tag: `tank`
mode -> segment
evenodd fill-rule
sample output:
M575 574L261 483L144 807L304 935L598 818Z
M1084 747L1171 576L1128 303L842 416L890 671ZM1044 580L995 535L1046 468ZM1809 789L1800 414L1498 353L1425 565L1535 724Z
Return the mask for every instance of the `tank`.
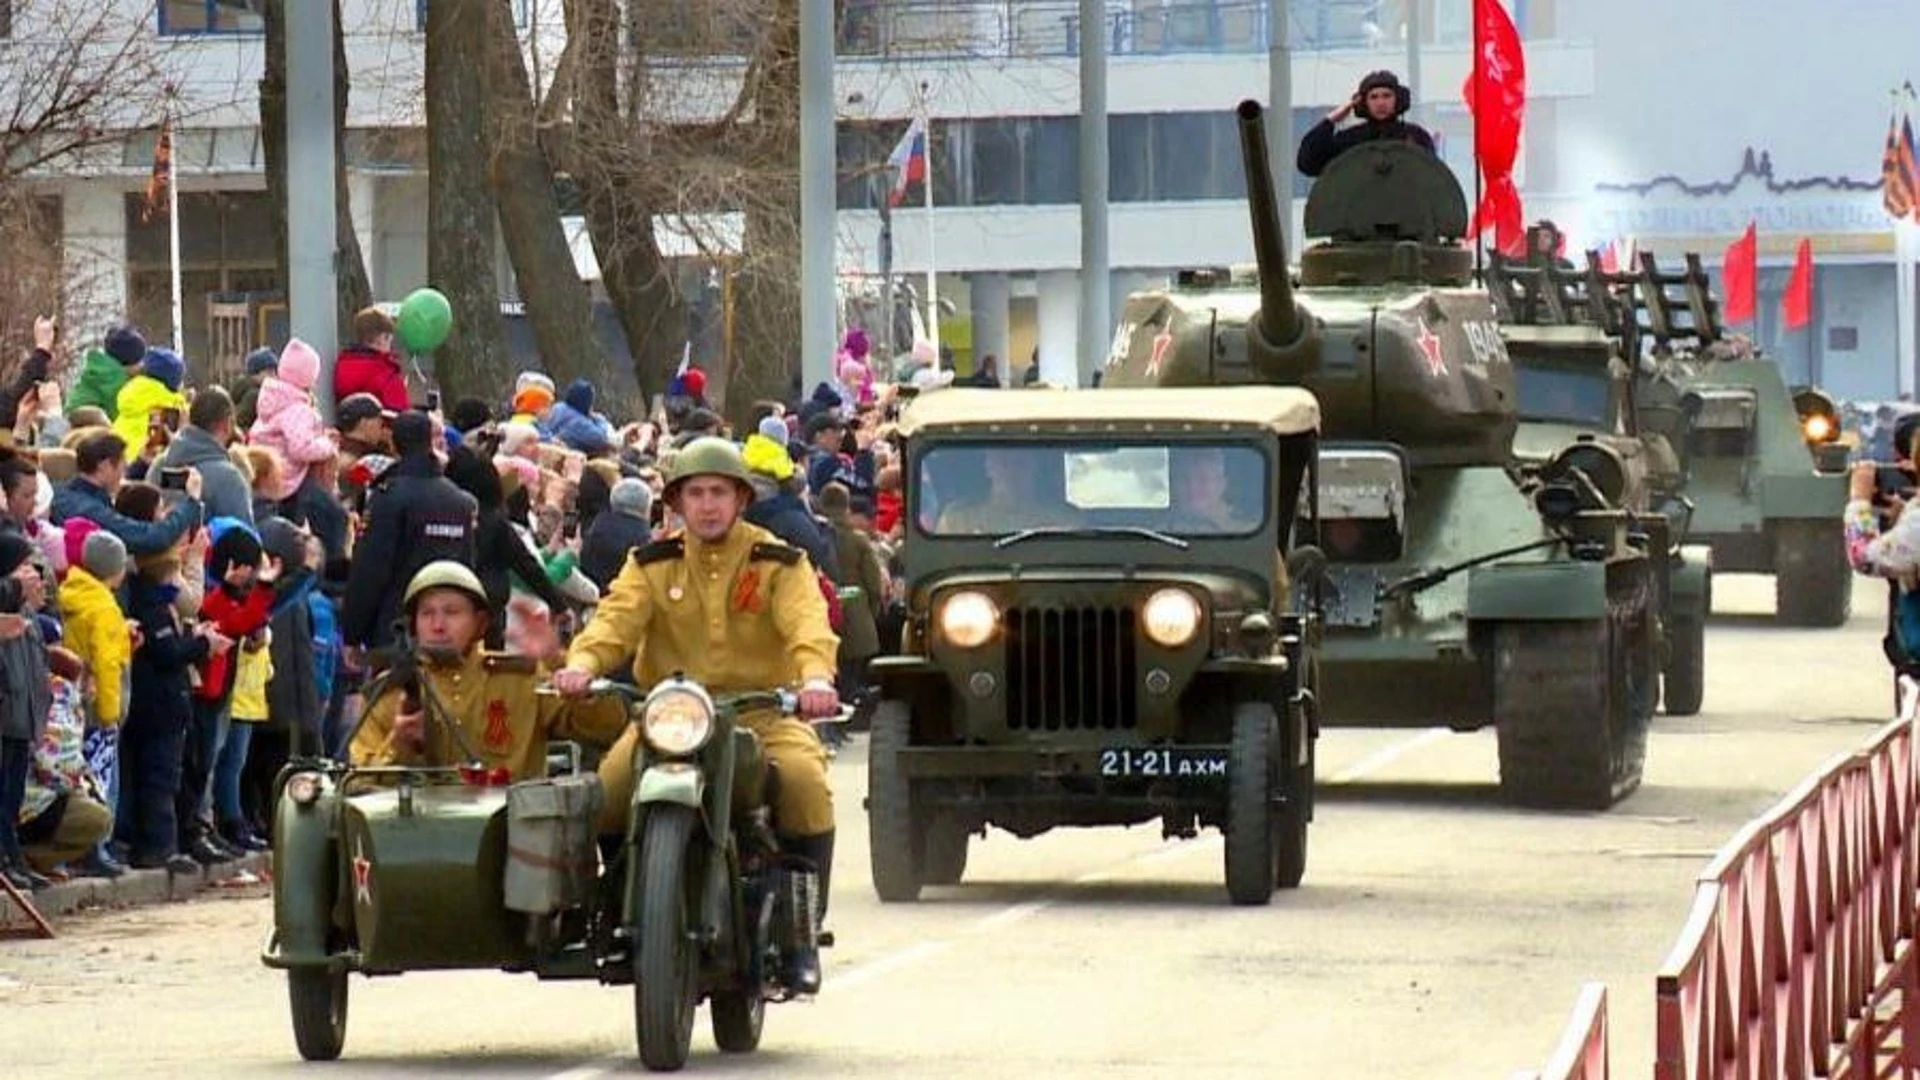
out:
M1638 785L1658 682L1658 586L1645 535L1619 503L1625 478L1604 446L1574 441L1524 471L1515 455L1517 383L1489 292L1475 284L1465 196L1450 171L1432 154L1408 143L1365 143L1334 160L1313 186L1304 228L1312 243L1291 270L1267 153L1261 105L1248 100L1237 109L1257 266L1250 271L1202 267L1127 300L1100 386L1109 387L1269 384L1305 387L1322 403L1322 442L1318 460L1319 543L1329 563L1320 581L1298 589L1322 621L1322 722L1331 726L1496 728L1502 795L1515 803L1546 807L1607 808Z
M1545 467L1568 444L1590 442L1603 446L1616 459L1624 480L1617 504L1636 517L1636 529L1647 536L1657 590L1662 709L1669 715L1696 715L1704 703L1705 623L1711 606L1712 551L1707 546L1689 543L1690 507L1676 493L1680 471L1677 455L1667 437L1641 424L1634 371L1639 338L1620 334L1621 313L1634 308L1635 279L1608 280L1594 256L1584 272L1555 254L1558 231L1549 221L1530 228L1525 261L1489 254L1486 279L1516 376L1518 424L1514 451L1523 473Z
M1666 434L1678 453L1679 467L1672 494L1685 498L1691 510L1691 536L1711 546L1717 570L1774 575L1777 622L1790 626L1835 627L1850 615L1850 575L1841 515L1846 500L1848 448L1836 402L1818 387L1789 385L1779 364L1747 338L1726 333L1700 256L1688 253L1681 271L1662 271L1652 253L1642 252L1637 268L1613 278L1634 283L1633 335L1648 345L1636 369L1636 406L1646 427Z

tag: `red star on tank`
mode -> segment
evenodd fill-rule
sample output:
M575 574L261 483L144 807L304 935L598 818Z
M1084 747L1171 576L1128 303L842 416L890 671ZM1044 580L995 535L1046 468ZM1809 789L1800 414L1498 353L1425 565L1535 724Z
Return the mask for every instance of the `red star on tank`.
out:
M1419 330L1417 344L1425 358L1429 374L1436 377L1448 373L1444 360L1441 339L1431 331L1424 319L1418 320Z

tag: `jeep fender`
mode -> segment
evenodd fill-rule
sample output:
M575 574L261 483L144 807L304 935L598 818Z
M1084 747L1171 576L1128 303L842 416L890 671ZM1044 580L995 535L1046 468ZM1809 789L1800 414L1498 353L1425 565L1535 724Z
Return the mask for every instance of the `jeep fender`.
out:
M1670 589L1673 613L1678 614L1709 608L1711 604L1712 550L1709 545L1685 545L1680 549L1679 556L1670 572Z

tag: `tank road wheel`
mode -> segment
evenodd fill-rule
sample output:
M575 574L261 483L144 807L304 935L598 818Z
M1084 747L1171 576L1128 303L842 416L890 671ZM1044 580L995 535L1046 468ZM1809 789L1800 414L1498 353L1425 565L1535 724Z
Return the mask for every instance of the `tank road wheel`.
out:
M1606 809L1639 786L1655 693L1652 636L1643 588L1634 599L1609 597L1613 610L1606 621L1511 623L1496 628L1494 697L1501 793L1510 803L1542 809Z
M1842 522L1836 519L1778 521L1774 527L1774 566L1776 581L1776 621L1789 626L1828 628L1844 625L1851 611L1851 567L1846 553Z
M697 822L694 812L682 806L661 806L647 811L641 849L642 889L639 912L639 941L635 956L634 1008L639 1056L649 1071L674 1071L683 1067L688 1059L699 994L700 961L691 934L695 898L689 895L699 879L690 866Z
M1662 677L1662 699L1664 711L1668 716L1692 716L1698 714L1703 704L1704 684L1705 620L1702 614L1688 613L1674 618L1669 630L1669 656Z
M288 970L288 985L293 1027L297 1048L303 1059L310 1061L331 1061L338 1058L343 1048L348 1014L348 972L344 969L301 968Z
M869 780L867 801L871 874L876 893L883 903L904 903L917 901L923 884L919 846L921 839L909 780L903 772L900 756L910 741L910 714L904 702L883 699L874 710L869 745Z
M927 885L956 885L962 880L967 862L970 834L961 824L943 814L932 818L922 832L920 874L921 881Z
M1274 760L1278 723L1274 708L1265 702L1245 702L1235 705L1228 768L1228 805L1224 849L1225 877L1230 898L1235 905L1263 905L1269 903L1276 884L1278 857L1276 838L1281 826L1273 802Z

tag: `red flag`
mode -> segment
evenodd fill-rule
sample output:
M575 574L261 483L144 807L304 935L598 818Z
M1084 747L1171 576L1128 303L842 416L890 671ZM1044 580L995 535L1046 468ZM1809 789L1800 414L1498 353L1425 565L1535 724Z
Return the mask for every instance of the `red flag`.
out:
M1781 300L1782 329L1791 330L1807 326L1811 318L1812 284L1813 272L1810 239L1803 238L1798 244L1794 265Z
M168 187L172 181L172 145L171 122L170 117L164 120L157 138L150 178L145 190L141 216L143 221L150 221L158 214L166 214L168 206Z
M1915 194L1911 172L1912 150L1910 143L1905 149L1904 159L1909 166L1903 170L1903 151L1900 132L1901 111L1897 106L1890 118L1882 159L1883 205L1887 213L1896 220L1907 217L1915 211Z
M1742 237L1728 246L1724 252L1722 274L1723 298L1721 321L1728 325L1753 321L1756 315L1757 261L1757 225L1751 221Z
M1524 50L1514 23L1499 0L1473 0L1474 65L1462 93L1473 116L1476 159L1484 179L1483 192L1468 230L1476 237L1488 227L1495 229L1496 249L1515 258L1526 255L1522 203L1512 177L1524 118L1526 81Z

